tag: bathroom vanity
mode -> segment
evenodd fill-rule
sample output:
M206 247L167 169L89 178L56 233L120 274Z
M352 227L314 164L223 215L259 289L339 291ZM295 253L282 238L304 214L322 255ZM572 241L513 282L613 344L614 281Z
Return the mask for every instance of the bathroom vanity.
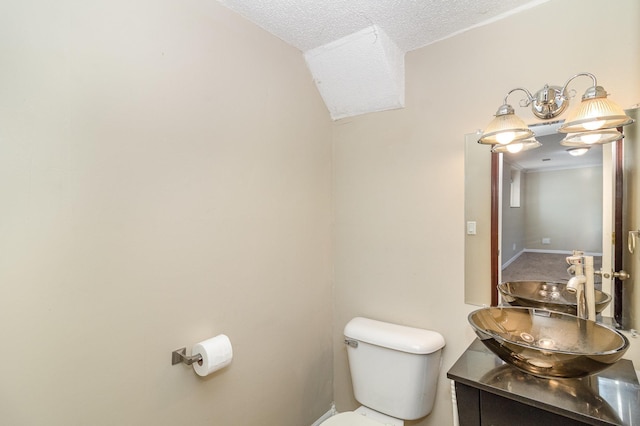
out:
M449 370L447 375L455 384L460 426L533 426L615 425L640 426L640 385L631 361L623 359L598 374L578 379L543 379L525 373L507 364L485 347L480 340L476 339Z

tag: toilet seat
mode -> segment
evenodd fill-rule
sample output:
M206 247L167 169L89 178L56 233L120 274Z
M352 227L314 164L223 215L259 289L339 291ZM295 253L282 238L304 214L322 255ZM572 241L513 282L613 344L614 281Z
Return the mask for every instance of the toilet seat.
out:
M321 426L382 426L383 424L373 420L365 416L356 413L352 411L344 412L331 417L327 420L322 423Z

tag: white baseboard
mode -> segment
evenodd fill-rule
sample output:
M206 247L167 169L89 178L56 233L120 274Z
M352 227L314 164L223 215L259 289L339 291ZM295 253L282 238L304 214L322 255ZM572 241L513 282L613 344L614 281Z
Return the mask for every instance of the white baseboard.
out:
M573 253L572 251L564 250L554 250L534 249L524 249L523 252L545 253L548 254L561 254L572 255ZM590 256L600 256L604 255L602 253L590 252L585 252L585 255Z
M322 422L323 422L337 413L335 406L335 403L332 403L331 408L313 423L311 426L320 426Z
M525 250L522 250L516 254L508 260L502 265L502 270L503 270L516 260L519 256L523 254Z

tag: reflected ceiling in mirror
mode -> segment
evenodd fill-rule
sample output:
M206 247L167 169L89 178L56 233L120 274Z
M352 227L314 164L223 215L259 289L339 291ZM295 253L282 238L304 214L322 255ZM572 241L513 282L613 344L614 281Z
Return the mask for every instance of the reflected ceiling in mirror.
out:
M535 137L542 145L538 148L513 154L508 152L503 154L509 163L526 172L532 171L555 170L583 167L598 166L602 165L602 145L593 145L584 155L578 156L572 156L569 152L570 147L560 145L560 142L566 135L557 132L557 128L562 124L562 121L557 121L553 123L546 123L531 125L530 129L534 131Z

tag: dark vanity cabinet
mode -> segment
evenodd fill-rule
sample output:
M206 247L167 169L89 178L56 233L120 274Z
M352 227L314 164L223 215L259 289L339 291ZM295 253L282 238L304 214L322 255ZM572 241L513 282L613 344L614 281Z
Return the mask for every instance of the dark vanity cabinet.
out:
M601 424L599 423L586 423L568 418L564 416L530 405L513 400L460 383L456 383L456 392L460 422L460 426L482 425L501 426L537 426L541 425L550 426L573 426L589 424Z
M486 348L479 340L475 340L447 373L447 377L455 382L456 396L460 426L540 426L611 425L640 426L640 387L632 362L624 359L598 374L578 379L544 379L529 375L505 363Z

